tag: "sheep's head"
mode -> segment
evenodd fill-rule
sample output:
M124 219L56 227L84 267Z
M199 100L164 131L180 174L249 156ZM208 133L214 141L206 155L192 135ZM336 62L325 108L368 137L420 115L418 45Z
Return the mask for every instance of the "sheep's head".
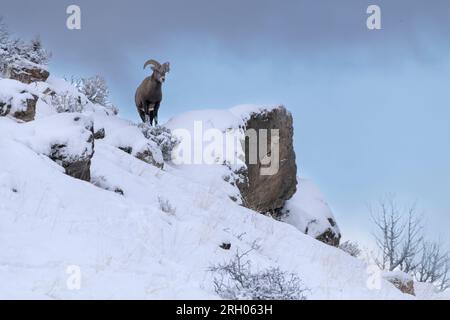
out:
M155 60L152 59L147 61L144 65L144 70L150 64L153 71L153 75L156 80L162 84L165 80L165 76L170 70L170 66L169 62L164 62L166 63L161 64Z

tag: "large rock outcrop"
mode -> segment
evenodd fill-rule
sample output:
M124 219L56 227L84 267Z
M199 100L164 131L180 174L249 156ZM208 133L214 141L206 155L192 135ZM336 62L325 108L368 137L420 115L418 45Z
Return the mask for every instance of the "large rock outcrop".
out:
M203 148L200 152L204 152L208 157L211 153L213 142L222 141L223 145L219 143L213 155L217 157L214 163L225 165L230 170L221 178L232 187L222 189L231 200L250 209L266 214L292 225L302 232L329 245L338 246L341 238L341 234L333 213L317 187L310 181L297 178L296 156L293 146L293 119L291 113L282 106L268 107L253 105L240 105L227 110L215 110L209 109L191 111L171 119L166 125L182 141L173 155L176 163L190 164L195 155L191 150L197 140L203 137L215 137L212 139L203 141ZM237 137L240 142L235 150L224 152L224 148L230 148L228 143ZM210 131L208 130L218 130L219 134Z
M292 115L283 107L281 106L273 109L252 113L246 121L245 126L247 139L245 141L245 159L246 169L240 172L241 180L237 184L242 196L244 206L262 213L267 213L276 214L283 208L285 201L291 198L296 191L297 179L297 170L293 145L293 122ZM252 157L251 153L257 151L256 162L252 161ZM257 141L252 138L252 131L256 133ZM277 147L279 152L275 155ZM267 135L263 134L267 131Z

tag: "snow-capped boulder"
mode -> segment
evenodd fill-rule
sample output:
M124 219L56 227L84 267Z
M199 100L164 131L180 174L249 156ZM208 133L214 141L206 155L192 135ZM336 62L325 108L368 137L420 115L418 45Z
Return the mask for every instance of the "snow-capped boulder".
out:
M291 199L287 201L283 211L284 214L282 220L294 226L302 232L316 239L333 246L338 246L340 241L341 235L340 231L333 214L328 204L319 190L311 180L304 179L300 179L297 191Z
M5 116L9 115L15 118L26 122L34 120L36 112L36 106L38 99L38 93L33 88L18 81L10 79L0 79L0 116Z
M34 121L25 125L23 135L18 139L36 152L36 153L45 155L64 168L66 174L81 180L90 181L90 169L91 161L94 151L93 123L90 118L79 114L71 114L59 114Z
M282 106L276 108L250 113L244 125L246 132L249 130L256 130L258 139L258 155L256 163L250 163L249 153L252 149L249 145L249 139L245 143L245 161L246 167L241 173L244 180L237 183L244 201L243 202L246 207L264 213L268 212L272 213L276 213L283 208L285 201L291 198L294 194L296 190L297 180L296 176L297 170L295 159L295 153L293 147L293 122L292 115ZM267 175L262 172L264 166L263 162L266 157L271 160L270 166L275 166L274 161L278 162L275 169ZM260 151L262 135L260 130L267 130L266 152L263 156ZM271 154L274 144L278 144L279 150L278 159ZM277 138L271 134L275 130L279 130L279 141L271 141Z
M227 110L218 110L210 109L190 111L172 118L166 125L176 136L180 132L180 148L176 148L173 156L177 163L188 164L201 160L203 164L227 165L231 173L225 177L234 177L226 180L233 186L237 186L240 198L238 202L249 208L262 213L277 213L283 206L286 200L294 194L296 189L296 170L295 155L292 138L293 132L292 116L283 106L267 107L252 105L240 105ZM266 133L266 152L256 149ZM251 131L257 134L250 145L245 142ZM271 154L272 145L279 147L279 152ZM250 161L249 153L250 148L257 161ZM179 150L188 145L188 150ZM236 200L235 196L230 196L231 200ZM233 142L229 144L230 138ZM216 145L215 149L210 147Z
M408 294L415 296L415 284L413 278L409 275L403 272L399 271L393 271L389 272L384 272L383 274L383 278L391 283L398 289L403 293Z
M20 111L16 111L13 115L15 118L23 121L28 122L34 120L36 112L36 105L38 101L38 96L31 94L32 98L30 98L26 99L22 110Z
M131 154L135 156L138 159L162 169L164 165L164 161L160 150L156 144L152 141L147 141L141 140L141 144L135 144L133 150L132 148Z
M129 121L114 117L98 114L92 114L97 130L94 135L97 139L101 139L105 143L132 155L138 159L162 169L164 166L164 160L161 148L158 143L154 141L142 131L142 128Z

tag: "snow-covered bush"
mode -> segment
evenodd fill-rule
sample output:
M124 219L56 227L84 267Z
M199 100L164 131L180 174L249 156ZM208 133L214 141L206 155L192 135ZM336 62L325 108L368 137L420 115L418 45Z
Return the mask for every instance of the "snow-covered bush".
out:
M95 104L101 105L110 110L114 114L118 114L118 108L111 103L108 99L109 94L109 90L105 80L103 77L97 75L89 78L83 78L79 80L72 80L72 82L78 89L82 93L86 96L88 100Z
M162 126L156 126L154 127L143 123L138 125L145 137L153 141L158 145L162 152L164 161L170 161L172 157L172 151L179 142L179 141L176 137L172 135L171 131L167 128Z
M241 254L237 252L232 260L226 263L215 265L209 269L218 275L214 278L214 285L216 293L221 297L225 299L237 300L241 299L250 300L306 300L305 292L307 291L299 277L295 274L286 272L277 267L271 267L254 273L251 269L251 264L249 260L244 261L244 257L250 252L248 251Z
M79 89L91 102L103 105L106 103L109 92L105 80L101 77L97 75L89 78L82 78L79 84Z
M70 92L64 92L59 94L55 94L51 99L51 103L55 108L58 113L68 112L72 113L73 112L82 112L84 108L85 104L83 104L80 98L71 94Z
M41 40L39 37L36 37L28 43L24 43L22 46L18 46L21 51L21 56L27 60L38 65L47 65L51 56L49 52L43 48Z
M340 244L339 247L340 249L354 257L359 257L361 253L361 250L356 242L346 241L345 242Z
M43 66L47 65L51 55L48 51L43 48L42 43L39 37L36 37L29 42L25 42L19 39L12 39L6 26L0 17L0 74L5 74L9 68L19 70L32 66L37 66L35 65Z

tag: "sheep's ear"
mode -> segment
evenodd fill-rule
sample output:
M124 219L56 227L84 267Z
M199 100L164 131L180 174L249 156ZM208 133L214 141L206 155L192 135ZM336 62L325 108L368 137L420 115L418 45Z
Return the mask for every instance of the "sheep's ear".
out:
M165 72L169 72L170 70L170 63L168 62L166 62L163 64Z

